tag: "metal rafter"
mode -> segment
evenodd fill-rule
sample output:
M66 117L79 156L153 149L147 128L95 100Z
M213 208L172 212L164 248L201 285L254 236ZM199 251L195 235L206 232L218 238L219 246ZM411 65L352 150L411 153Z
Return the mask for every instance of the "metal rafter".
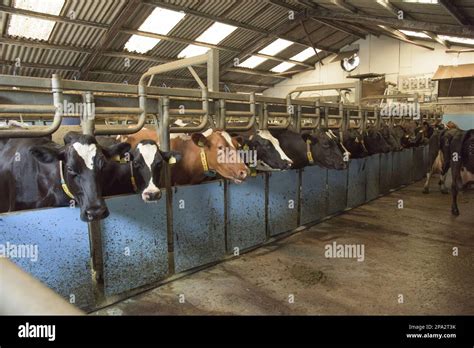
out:
M430 46L424 45L413 41L406 35L398 30L392 28L387 26L381 25L379 25L380 28L391 34L390 36L398 40L418 46L429 50L434 50L434 48Z

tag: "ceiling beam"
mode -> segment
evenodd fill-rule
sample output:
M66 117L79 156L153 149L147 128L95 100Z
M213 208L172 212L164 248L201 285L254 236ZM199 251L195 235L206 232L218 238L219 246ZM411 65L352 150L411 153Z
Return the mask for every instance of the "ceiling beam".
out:
M440 5L460 24L464 26L470 25L472 24L470 21L458 7L450 0L439 0Z
M369 23L373 25L385 25L399 29L403 29L419 31L425 31L423 30L449 35L465 37L474 37L474 27L470 26L463 26L463 27L456 25L409 20L405 19L401 20L393 18L347 13L337 12L320 9L317 10L311 9L306 11L300 16L311 16L311 17L356 23L364 24Z
M429 37L448 49L451 48L451 44L445 40L441 39L438 35L432 32L426 31L423 32L423 33L429 36Z
M139 6L142 0L129 0L126 4L122 9L118 17L114 20L112 25L108 29L102 36L92 53L88 57L82 66L80 74L82 79L87 79L88 73L91 68L96 64L102 52L108 48L113 41L117 36L121 28L124 24L133 14Z
M276 73L266 71L262 71L254 69L242 68L229 68L228 67L227 72L241 73L244 74L255 75L264 76L274 78L285 79L287 78ZM296 71L293 73L297 73L300 71Z
M310 34L307 29L305 25L304 20L300 20L301 25L305 33L307 39L311 44L316 56L317 56L318 60L321 64L321 65L325 65L324 64L321 59L314 43L312 39L311 38Z
M352 13L357 13L358 11L355 7L347 3L343 0L330 0L330 2L339 8L345 11Z
M17 38L13 39L12 38L2 37L0 40L0 44L16 45L19 46L30 47L43 49L62 50L80 53L90 54L93 51L90 49L63 45L59 45L39 42L37 41Z

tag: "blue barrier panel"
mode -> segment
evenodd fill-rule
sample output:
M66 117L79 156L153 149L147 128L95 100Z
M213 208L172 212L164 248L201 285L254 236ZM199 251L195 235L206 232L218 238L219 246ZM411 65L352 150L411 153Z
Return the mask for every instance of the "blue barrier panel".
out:
M423 145L423 150L424 166L424 170L425 174L431 171L431 167L429 152L430 148L429 145L425 145L424 147Z
M392 173L391 180L392 178L391 187L389 188L394 189L399 188L402 184L402 154L401 150L396 152L392 152Z
M66 207L25 211L0 215L0 247L6 251L6 255L10 260L58 293L68 301L85 310L93 309L95 305L93 290L90 256L89 236L87 224L79 220L79 210ZM34 253L25 255L34 256L36 250L37 261L32 258L16 258L13 253L18 247L24 245L28 247L24 249Z
M349 161L348 176L347 203L347 207L354 207L358 206L362 204L366 201L366 190L367 168L367 163L366 158L362 158L358 159L353 159Z
M300 220L301 224L305 224L317 221L325 217L327 210L327 191L326 187L327 181L327 169L315 165L313 166L305 167L302 171L301 196L301 216Z
M413 176L415 181L418 181L422 179L426 173L424 161L424 147L420 146L418 147L413 148Z
M106 202L110 212L110 216L101 222L104 263L104 289L107 296L118 294L165 278L168 272L168 257L166 211L166 193L163 189L163 197L155 203L145 203L139 195L129 195L107 198Z
M401 178L401 184L406 185L407 185L413 182L413 150L411 149L404 149L401 153L401 175L400 180Z
M265 174L259 174L255 177L250 177L240 184L236 184L228 181L227 200L227 240L228 252L232 252L236 247L242 250L258 245L264 242L266 238L265 217Z
M390 153L384 153L380 154L380 192L381 194L385 194L389 192L391 188L392 178L392 173L393 163L392 158L393 153L389 152Z
M274 172L269 173L269 185L268 208L268 226L271 237L272 236L297 228L298 208L298 187L299 183L297 170L286 170L288 171Z
M225 255L224 206L224 184L222 180L196 185L174 187L173 198L173 221L175 268L176 272L180 272L216 261L222 259Z
M377 198L380 193L380 154L374 154L374 155L367 157L366 168L367 175L366 188L366 202Z
M327 214L330 215L340 212L346 209L347 201L347 182L348 170L334 170L330 169L328 172L328 177L327 181L328 185L328 209Z

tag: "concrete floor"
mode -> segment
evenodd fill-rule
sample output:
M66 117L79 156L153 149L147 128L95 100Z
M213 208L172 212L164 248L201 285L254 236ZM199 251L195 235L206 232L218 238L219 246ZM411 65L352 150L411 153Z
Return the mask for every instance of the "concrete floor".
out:
M450 195L443 195L437 191L434 180L432 193L428 195L421 194L422 182L415 184L317 225L309 229L236 258L180 279L94 313L100 315L173 315L266 314L270 315L321 314L469 314L474 315L474 191L460 195L461 216L455 218L450 215ZM334 242L338 244L363 244L365 248L365 260L361 263L354 259L325 258L325 246ZM397 209L398 199L404 200L404 209ZM459 248L459 256L453 256L453 247ZM180 294L184 295L185 303L180 303ZM294 295L294 303L289 303L290 295ZM399 303L399 295L403 295L403 303Z

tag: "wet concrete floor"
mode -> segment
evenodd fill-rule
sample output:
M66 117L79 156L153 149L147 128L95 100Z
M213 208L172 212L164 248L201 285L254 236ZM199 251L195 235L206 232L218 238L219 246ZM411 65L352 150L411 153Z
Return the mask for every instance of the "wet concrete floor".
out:
M375 314L469 314L474 315L474 191L460 195L460 217L450 215L450 195L443 195L433 187L429 195L421 194L423 183L419 182L328 220L296 234L233 259L190 275L93 313L100 315L209 315L232 314L239 315L266 314L270 315ZM363 261L352 258L329 258L326 249L335 246L355 245L364 248ZM398 209L399 199L403 200L403 209ZM340 256L352 256L346 253Z

